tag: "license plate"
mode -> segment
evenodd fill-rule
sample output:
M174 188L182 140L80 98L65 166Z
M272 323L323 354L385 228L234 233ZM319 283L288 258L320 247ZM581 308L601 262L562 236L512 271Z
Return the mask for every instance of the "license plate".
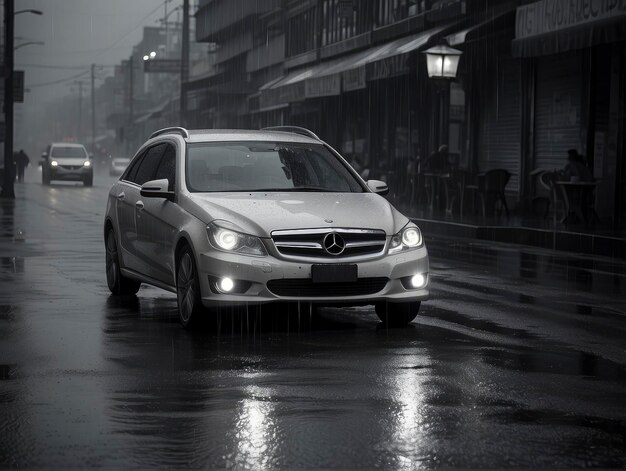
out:
M358 277L357 264L314 264L311 268L313 283L331 283L352 282L356 282Z

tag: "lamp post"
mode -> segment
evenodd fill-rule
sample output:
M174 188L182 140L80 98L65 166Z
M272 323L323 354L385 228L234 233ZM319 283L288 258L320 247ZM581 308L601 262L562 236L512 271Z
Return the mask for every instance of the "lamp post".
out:
M428 75L435 83L437 88L438 102L437 117L438 123L437 134L435 137L438 146L443 143L448 144L448 129L446 125L448 120L450 81L456 78L461 55L462 51L450 47L444 44L441 44L430 48L425 51Z
M5 23L4 54L4 68L5 80L4 101L5 123L4 150L4 174L1 197L15 199L14 185L13 144L14 120L14 102L13 98L14 78L14 17L19 14L28 13L39 15L43 14L40 10L28 9L15 11L14 0L4 0L4 19Z

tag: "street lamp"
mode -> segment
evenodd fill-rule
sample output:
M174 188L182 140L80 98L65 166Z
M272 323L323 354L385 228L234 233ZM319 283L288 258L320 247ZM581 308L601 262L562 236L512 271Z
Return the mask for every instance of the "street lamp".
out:
M430 78L455 79L457 74L460 58L463 52L445 45L436 45L423 52L426 56L428 74Z
M32 9L27 9L15 11L15 0L4 0L4 21L5 25L4 32L4 73L5 77L4 84L4 102L5 124L4 149L4 174L1 197L15 199L14 187L13 152L14 114L14 99L13 95L14 79L14 17L19 14L25 13L29 13L37 15L42 15L43 11Z
M448 144L449 136L449 126L448 121L449 113L450 87L449 80L456 79L460 58L463 52L443 44L441 44L430 48L425 51L428 75L433 79L436 86L437 97L436 114L436 121L438 125L436 129L436 149L442 144Z

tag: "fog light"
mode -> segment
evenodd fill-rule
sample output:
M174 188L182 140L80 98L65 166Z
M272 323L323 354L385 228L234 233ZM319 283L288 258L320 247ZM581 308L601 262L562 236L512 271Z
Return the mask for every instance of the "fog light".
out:
M422 274L415 274L411 279L411 285L415 288L419 288L423 287L426 283L426 277Z
M226 278L222 278L219 282L219 290L225 293L229 292L234 288L234 284L233 280L227 277Z

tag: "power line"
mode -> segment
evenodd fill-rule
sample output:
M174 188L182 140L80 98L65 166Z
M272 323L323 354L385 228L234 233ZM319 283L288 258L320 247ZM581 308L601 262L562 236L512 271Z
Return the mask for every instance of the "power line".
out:
M57 80L53 81L40 83L36 84L31 84L27 86L30 88L36 88L45 86L54 85L66 82L77 79L90 73L90 71L91 70L87 69L82 72L78 74L72 76Z
M65 66L51 65L35 64L28 63L24 64L16 64L16 67L20 67L41 68L49 69L70 70L84 70L84 66Z

